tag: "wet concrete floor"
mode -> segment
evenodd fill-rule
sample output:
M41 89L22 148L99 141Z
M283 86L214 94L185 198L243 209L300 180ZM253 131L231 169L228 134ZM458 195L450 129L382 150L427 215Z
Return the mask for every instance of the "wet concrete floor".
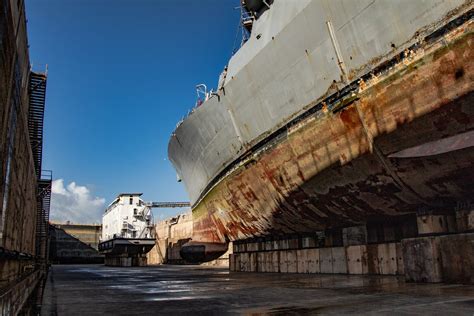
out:
M129 268L106 267L102 265L58 265L51 268L44 294L42 315L128 315L187 314L198 315L245 314L250 315L351 314L456 315L474 315L474 286L438 284L406 284L402 278L387 276L310 275L288 274L229 273L227 269L192 266L160 266Z

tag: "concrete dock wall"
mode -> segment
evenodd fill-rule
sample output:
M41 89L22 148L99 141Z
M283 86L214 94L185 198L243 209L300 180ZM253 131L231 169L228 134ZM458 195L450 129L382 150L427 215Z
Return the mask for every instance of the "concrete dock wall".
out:
M262 251L250 252L236 252L229 255L229 265L230 271L237 272L290 273L352 274L363 275L405 275L406 280L410 282L429 282L474 283L474 233L440 236L432 237L422 237L404 240L403 242L339 247Z
M474 284L474 232L471 219L474 211L458 210L446 215L424 213L407 221L402 221L403 225L380 225L376 223L372 225L352 227L343 229L316 233L311 236L288 237L275 240L265 239L234 242L233 253L229 255L229 269L233 272L294 273L374 275L397 275L404 276L407 282L438 282ZM342 236L343 246L339 245L342 239L337 236Z
M404 265L403 261L397 260L397 254L396 250L401 247L401 243L389 243L385 244L365 245L338 247L315 248L246 252L235 252L230 255L230 271L254 272L307 273L340 274L363 274L386 275L396 275L403 274L404 269Z
M97 248L99 237L101 233L101 225L60 224L50 224L49 228L50 234L50 246L49 257L51 263L59 263L63 264L72 263L104 263L104 256L99 253Z
M191 212L188 212L159 222L155 225L156 243L150 252L147 253L147 261L149 265L166 264L185 264L186 262L182 258L180 254L181 247L189 241L190 241L193 233L193 222ZM230 246L229 251L217 259L203 264L203 265L214 266L229 266L229 255L232 251L232 246Z
M179 253L181 246L187 242L192 235L192 216L190 212L187 213L178 215L178 216L161 221L155 225L156 243L154 248L147 254L148 262L150 264L177 263L183 262Z
M85 244L86 244L94 249L98 250L98 246L102 232L102 224L75 224L67 222L65 223L50 223L57 228L64 230L68 234L76 238Z

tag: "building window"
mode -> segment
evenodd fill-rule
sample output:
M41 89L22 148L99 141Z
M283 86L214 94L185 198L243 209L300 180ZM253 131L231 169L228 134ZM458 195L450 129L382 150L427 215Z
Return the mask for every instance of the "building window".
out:
M133 203L133 198L131 195L129 199L129 204L132 205Z

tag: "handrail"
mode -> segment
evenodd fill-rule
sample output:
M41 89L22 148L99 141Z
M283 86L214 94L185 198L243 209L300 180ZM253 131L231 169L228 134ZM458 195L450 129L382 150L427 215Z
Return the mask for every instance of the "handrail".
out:
M40 179L43 180L52 180L52 172L53 174L52 170L43 170L45 169L41 170L41 175Z

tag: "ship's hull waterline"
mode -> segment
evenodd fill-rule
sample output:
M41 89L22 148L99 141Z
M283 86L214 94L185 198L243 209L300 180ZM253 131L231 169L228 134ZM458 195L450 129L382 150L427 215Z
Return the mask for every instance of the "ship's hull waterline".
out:
M248 158L218 182L193 208L194 232L193 240L209 242L223 242L275 234L303 233L335 227L353 226L378 216L394 216L414 212L422 208L454 208L457 202L471 199L474 195L474 160L473 49L472 20L445 36L442 40L409 54L384 74L360 85L359 93L346 98L346 104L338 108L325 108L306 118L285 132L283 137L269 141L268 146Z

